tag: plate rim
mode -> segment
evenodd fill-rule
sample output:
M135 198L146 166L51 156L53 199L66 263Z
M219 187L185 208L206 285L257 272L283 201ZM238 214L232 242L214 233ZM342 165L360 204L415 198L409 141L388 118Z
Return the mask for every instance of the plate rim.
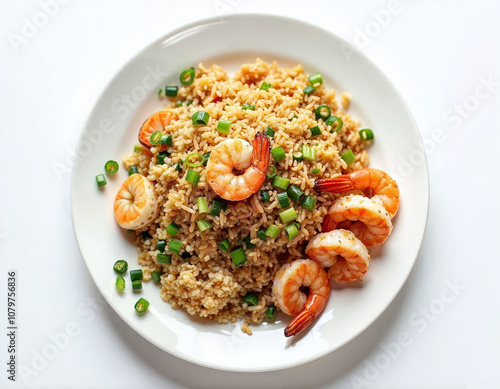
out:
M71 218L73 230L79 251L96 288L116 314L133 330L152 344L170 355L189 363L217 370L232 372L261 372L282 370L306 364L339 350L366 331L369 327L385 313L400 293L413 269L418 258L427 228L430 204L430 181L427 155L424 151L422 167L425 171L425 205L426 209L423 229L420 234L418 248L406 274L401 278L401 282L393 296L384 308L357 333L347 338L334 348L324 350L302 360L269 367L245 368L238 368L226 367L201 361L188 359L185 353L178 352L175 348L167 349L159 344L145 331L141 331L139 327L132 323L117 309L108 301L107 294L103 292L102 287L96 280L87 260L83 254L82 245L78 236L75 218L75 210L77 206L75 198L76 174L76 166L72 166L70 188ZM158 37L145 45L141 49L130 56L113 74L99 91L95 100L88 111L84 124L80 127L76 145L81 143L92 119L93 115L106 91L129 65L144 53L153 47L183 32L193 28L225 22L229 20L233 20L252 18L268 19L262 22L269 22L277 19L283 22L305 26L327 36L332 37L342 43L344 47L360 56L372 66L390 87L405 109L407 115L415 129L419 144L423 146L423 139L419 127L407 102L399 90L393 82L385 73L368 55L361 51L354 45L335 33L313 24L293 17L280 15L272 13L241 13L198 19L190 23L181 25L177 28Z

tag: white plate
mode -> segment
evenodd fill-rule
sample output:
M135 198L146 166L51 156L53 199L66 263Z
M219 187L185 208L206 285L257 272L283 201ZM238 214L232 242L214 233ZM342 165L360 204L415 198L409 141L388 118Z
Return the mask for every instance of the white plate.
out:
M129 61L104 90L90 115L77 149L80 159L72 172L72 208L74 229L82 255L97 286L114 310L137 332L162 349L182 359L213 368L236 371L265 371L294 366L320 357L337 349L365 330L389 305L403 285L415 261L424 234L428 210L428 172L419 131L405 103L387 77L371 62L348 43L323 30L300 21L275 16L255 15L235 15L221 19L211 19L187 26L168 35L153 43ZM183 311L175 311L160 298L157 286L147 282L141 294L151 302L149 312L140 318L132 308L139 297L128 289L122 297L114 289L113 262L118 259L126 259L132 269L137 268L135 248L115 223L112 208L115 194L127 174L122 167L116 177L108 178L108 185L102 190L97 189L95 175L103 172L104 163L109 159L120 160L123 155L130 153L137 140L137 132L145 118L163 106L157 95L158 88L170 84L177 84L180 71L202 62L207 65L217 63L231 70L246 62L253 62L257 56L269 61L278 60L281 65L302 64L308 73L321 72L327 87L352 94L351 114L362 121L362 126L374 129L376 141L370 150L371 166L387 171L397 179L401 190L401 208L396 218L393 234L380 249L373 250L373 260L364 282L358 287L334 288L326 309L306 334L294 339L284 338L283 331L288 317L282 316L275 324L254 327L252 336L244 335L238 326L219 325L192 318Z

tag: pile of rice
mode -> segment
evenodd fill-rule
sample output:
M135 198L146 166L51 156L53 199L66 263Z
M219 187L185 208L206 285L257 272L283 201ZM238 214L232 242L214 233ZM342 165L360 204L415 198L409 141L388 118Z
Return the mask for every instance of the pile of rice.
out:
M303 91L310 83L301 65L288 69L280 68L276 62L269 64L258 59L252 64L244 64L234 77L229 76L224 69L217 65L207 68L199 64L194 81L191 85L179 88L178 97L168 101L166 107L176 114L178 119L167 126L165 132L173 135L174 143L164 164L157 164L156 157L160 150L153 147L150 154L144 148L122 159L126 169L134 166L154 184L160 207L159 217L146 229L152 238L143 239L142 231L137 231L138 263L142 266L145 280L150 280L152 270L161 273L161 297L175 309L184 308L189 314L216 320L220 323L234 322L244 318L242 329L251 334L248 324L263 322L267 307L273 304L272 285L275 274L283 264L305 257L304 250L309 240L321 230L321 224L328 210L338 196L327 193L316 193L312 188L315 179L332 177L366 167L369 161L365 147L368 142L361 140L358 133L360 125L345 112L349 104L349 97L344 94L337 98L334 90L319 86L313 94L305 95ZM277 169L277 175L290 179L290 185L295 185L318 200L313 212L291 202L298 214L299 234L290 242L278 214L281 210L276 195L279 191L271 186L271 180L266 180L260 190L268 190L272 201L264 203L260 197L260 191L244 201L229 203L226 211L218 217L197 213L196 201L197 197L205 197L210 204L217 196L206 181L206 165L194 169L202 175L197 188L185 180L186 164L181 171L175 171L175 164L192 152L204 154L227 138L240 138L252 142L256 133L264 131L269 125L275 132L271 147L283 146L287 158L277 163L270 159ZM156 261L158 240L170 240L165 229L171 221L180 226L180 234L175 237L183 242L180 254L173 254L170 264L160 264ZM246 251L247 262L239 267L235 267L229 253L223 253L216 243L228 238L233 251L249 234L255 247ZM327 104L335 115L344 121L340 132L331 134L323 119L316 120L314 110L321 104ZM301 150L302 145L316 147L316 162L293 161L292 154ZM281 227L282 231L276 239L268 238L264 242L256 236L257 230L265 230L271 224ZM206 126L192 126L191 115L200 110L208 112L211 118ZM220 134L216 129L218 119L232 120L229 135ZM260 296L258 306L249 306L241 300L250 291ZM214 227L201 233L195 223L201 219L209 220ZM339 155L351 149L356 159L349 167ZM309 129L317 125L321 130L321 135L312 137ZM258 89L264 81L274 86L267 91ZM256 110L242 110L242 104L253 104ZM319 173L311 174L314 168L319 169Z

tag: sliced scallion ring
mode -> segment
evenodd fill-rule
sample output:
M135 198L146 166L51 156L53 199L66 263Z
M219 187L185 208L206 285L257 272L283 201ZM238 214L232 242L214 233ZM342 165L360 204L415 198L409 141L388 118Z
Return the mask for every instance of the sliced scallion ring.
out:
M204 163L204 158L203 154L199 153L192 153L185 157L185 164L190 167L198 167L203 165ZM199 159L199 161L195 162L190 162L191 157L195 157L196 155Z
M267 170L266 177L267 179L271 179L275 177L277 173L277 170L275 166L274 165L270 165Z
M116 161L110 160L106 162L105 166L105 170L107 174L112 175L118 172L119 168L119 165Z
M195 76L195 72L194 68L190 68L183 71L180 76L180 82L184 85L189 85L193 83Z

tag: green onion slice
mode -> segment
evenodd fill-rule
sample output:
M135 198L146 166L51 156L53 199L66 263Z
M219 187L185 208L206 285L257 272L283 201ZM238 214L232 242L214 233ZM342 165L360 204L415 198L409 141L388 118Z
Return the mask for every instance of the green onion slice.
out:
M178 93L178 87L176 86L166 86L165 89L165 95L169 97L176 97Z
M315 115L316 119L320 119L327 120L331 115L331 109L326 105L320 105L316 108L315 113Z
M251 111L255 110L255 106L251 104L243 104L242 107L243 110L253 110Z
M288 186L290 182L290 179L277 176L273 178L272 186L273 184L273 186L283 190L287 190Z
M304 197L301 202L301 206L306 209L310 211L313 211L316 204L316 198L313 196L304 196Z
M321 135L321 131L319 127L320 126L315 126L311 128L310 127L311 135L314 136Z
M169 242L169 251L178 254L180 251L181 246L182 248L182 243L180 240L176 239L171 239Z
M315 168L312 170L312 174L317 174L321 171L320 170L319 168Z
M272 179L276 176L277 172L277 170L275 166L270 164L267 170L266 177L268 179Z
M163 134L161 138L160 143L163 144L170 146L174 145L173 144L173 139L171 134Z
M131 166L128 171L128 174L130 177L133 173L134 174L138 173L138 168L135 166Z
M277 193L277 197L281 208L285 208L289 206L290 205L290 201L289 201L287 192Z
M132 270L128 273L130 273L130 278L132 282L137 281L141 281L143 278L143 274L142 269L135 269L137 270Z
M175 236L179 234L180 226L173 222L172 222L167 226L166 231L167 233L172 236Z
M126 273L128 268L128 264L127 261L123 260L119 260L117 261L116 261L113 267L114 271L118 274L122 274Z
M154 283L156 284L160 282L161 278L161 274L159 272L155 271L153 271L152 273L151 271L151 276Z
M261 192L261 197L262 201L266 202L270 201L270 197L269 192L270 191L264 190L262 191Z
M217 131L220 133L224 134L228 134L230 129L230 125L232 124L232 121L228 120L219 120L217 124Z
M208 121L209 121L210 115L205 111L196 111L192 116L192 121L193 125L197 126L202 125L207 125Z
M136 303L134 307L137 313L141 314L146 312L148 310L150 303L146 299L142 298L140 298Z
M237 267L244 264L247 260L244 249L241 247L237 249L232 251L231 251L230 255L235 266Z
M331 116L327 119L326 120L326 124L327 126L331 126L332 128L330 132L333 133L339 132L342 129L343 125L343 120L336 116Z
M292 155L293 160L298 161L298 162L302 161L303 157L303 156L302 152L294 152Z
M165 158L169 156L169 153L165 152L160 152L157 156L157 164L161 165L165 163Z
M264 90L267 91L271 88L272 88L274 87L270 84L266 82L263 82L260 88L260 90Z
M311 84L311 85L322 84L323 82L322 75L318 72L314 74L310 76L309 75L309 80Z
M200 214L209 212L209 209L208 204L206 198L202 197L198 197L197 200L198 213Z
M313 147L311 147L303 145L302 148L303 159L306 160L311 161L315 161L316 159L316 149Z
M355 157L352 151L353 150L347 150L347 151L341 154L341 157L347 164L348 165L352 164L355 160Z
M134 280L136 281L132 281L132 287L133 291L140 290L142 289L142 281L140 280Z
M257 235L261 240L265 241L266 239L266 232L263 230L259 230L258 232L257 230Z
M211 228L213 224L205 220L199 220L197 223L198 227L200 231L200 232L204 232L206 230Z
M230 247L230 244L228 240L226 239L218 243L218 247L226 254Z
M270 237L274 239L278 236L281 230L280 227L279 227L275 225L269 225L265 232L265 235Z
M265 134L271 138L273 138L275 134L275 132L269 125L264 132Z
M112 175L118 172L119 168L119 165L116 161L110 160L106 162L105 166L105 170L107 174Z
M372 130L368 129L363 129L359 131L359 135L362 140L372 140L374 139L374 135Z
M308 86L303 90L304 94L308 95L312 93L316 90L316 88L312 86Z
M257 295L253 293L247 293L242 299L244 303L245 303L249 306L254 306L258 305L259 299Z
M247 250L250 249L254 248L257 246L251 243L251 237L249 234L245 239L245 245Z
M211 216L220 216L220 211L225 212L227 209L227 204L225 201L221 200L215 200L212 202L212 206L211 213L210 211Z
M121 292L125 290L125 284L126 286L125 279L121 276L117 276L115 282L115 286L118 291Z
M201 177L199 173L192 169L189 169L186 175L185 180L189 182L196 187L198 184Z
M161 139L163 134L161 132L157 131L155 132L153 132L150 137L150 142L152 145L156 145L156 144L160 143Z
M288 198L289 196L292 200L293 201L298 204L300 201L305 192L298 187L294 185L292 185L288 188L287 192Z
M163 253L158 253L157 255L157 259L158 263L164 264L167 263L171 263L171 261L172 255Z
M156 248L162 253L165 251L166 245L167 244L166 240L158 240L156 244Z
M269 306L267 309L265 314L267 318L271 321L273 321L276 319L277 311L275 306Z
M96 182L98 187L106 186L107 182L103 174L100 174L96 176Z
M284 147L279 146L271 150L271 153L275 161L278 162L286 158L286 154L283 148Z
M190 68L190 69L185 70L181 73L180 78L180 82L184 85L189 85L193 83L195 76L195 72L194 68Z
M284 227L289 241L290 241L297 236L299 232L295 225L293 223Z
M204 163L204 158L203 154L194 152L196 153L191 153L185 157L185 164L190 167L198 167L203 165ZM200 159L196 162L192 162L189 160L193 157L197 157Z
M279 215L283 223L288 223L297 219L299 217L298 216L294 208L292 207L288 209L279 213Z

